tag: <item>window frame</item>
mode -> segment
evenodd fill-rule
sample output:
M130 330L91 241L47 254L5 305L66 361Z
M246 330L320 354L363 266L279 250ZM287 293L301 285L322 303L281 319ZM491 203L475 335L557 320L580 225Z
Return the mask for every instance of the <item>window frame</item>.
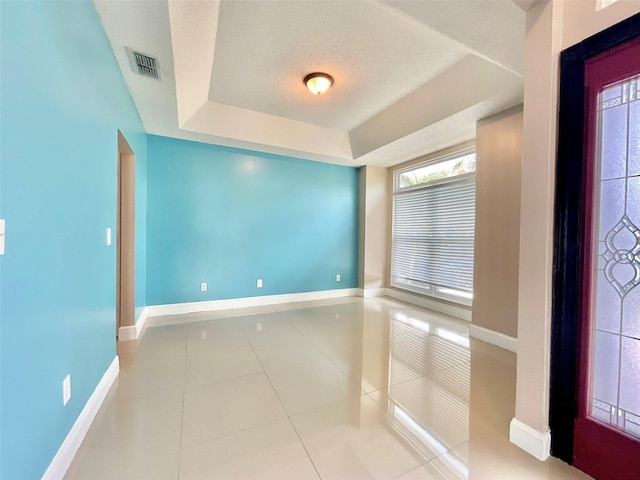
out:
M475 177L476 172L474 172L448 177L419 184L403 187L399 186L399 177L405 173L432 165L434 165L466 156L472 153L476 154L476 148L475 146L444 155L436 157L416 163L394 170L393 186L392 193L394 195L398 193L423 188L427 186L433 186L451 182L466 176L470 176Z
M476 145L467 147L430 158L423 161L413 162L408 165L393 170L391 198L390 263L389 278L389 283L391 287L425 296L438 301L442 300L471 308L473 300L473 291L469 299L464 295L451 294L440 290L455 290L448 287L437 286L429 284L428 288L416 286L410 284L397 282L394 278L394 252L396 217L396 205L395 199L397 195L421 190L425 190L452 183L475 183L476 171L471 172L404 187L400 186L400 178L402 174L428 166L460 158L473 153L477 155ZM474 221L474 239L475 237L475 219Z
M575 292L580 292L583 277L578 266L581 262L583 241L580 227L585 207L582 187L585 181L586 169L584 158L585 92L585 64L603 52L638 38L640 30L640 14L636 14L562 51L560 57L557 148L555 201L553 230L554 246L551 318L551 334L549 424L554 433L551 437L551 454L572 465L574 456L574 436L575 420L578 410L579 387L577 375L581 350L578 345L580 329L581 296Z

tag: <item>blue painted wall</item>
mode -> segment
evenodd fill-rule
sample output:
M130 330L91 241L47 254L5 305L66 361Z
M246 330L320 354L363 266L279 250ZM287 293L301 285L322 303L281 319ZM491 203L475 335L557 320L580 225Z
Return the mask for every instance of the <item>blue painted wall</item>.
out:
M358 169L154 136L148 136L147 297L149 305L166 304L357 287L358 229ZM200 282L208 282L208 292L200 292ZM255 288L258 277L265 281L262 289ZM335 276L339 272L342 281L336 283Z
M42 475L115 355L115 244L108 248L105 243L105 229L116 225L117 131L119 127L136 153L143 173L146 159L146 135L91 2L1 2L1 141L0 216L7 221L6 255L1 258L0 314L1 380L1 479L37 479ZM66 407L62 405L62 381L69 372L72 378L72 399ZM144 304L144 289L136 299L139 306ZM139 256L139 268L144 267L144 255ZM144 218L144 202L137 211Z

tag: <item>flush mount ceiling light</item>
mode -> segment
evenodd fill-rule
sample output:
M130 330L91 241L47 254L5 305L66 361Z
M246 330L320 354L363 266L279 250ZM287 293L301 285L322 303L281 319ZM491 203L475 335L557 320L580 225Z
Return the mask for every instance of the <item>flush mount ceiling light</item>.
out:
M333 77L328 74L320 72L315 72L308 75L304 78L303 82L312 94L320 95L326 92L332 85L334 81Z

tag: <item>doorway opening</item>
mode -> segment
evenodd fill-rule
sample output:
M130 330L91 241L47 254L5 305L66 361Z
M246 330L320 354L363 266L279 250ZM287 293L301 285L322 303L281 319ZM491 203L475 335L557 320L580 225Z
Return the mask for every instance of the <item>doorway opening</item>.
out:
M637 77L640 73L640 13L562 52L556 193L551 366L550 424L552 433L552 454L602 480L635 478L640 469L640 403L627 389L640 388L640 382L634 377L638 364L624 359L634 349L640 350L638 334L630 333L638 318L633 319L633 299L640 295L640 230L634 226L640 222L634 210L639 201L627 195L640 180L640 166L635 167L636 157L640 158L640 143L634 136L640 127L640 103Z
M121 340L135 339L135 154L122 133L118 129L117 219L116 253L116 339Z

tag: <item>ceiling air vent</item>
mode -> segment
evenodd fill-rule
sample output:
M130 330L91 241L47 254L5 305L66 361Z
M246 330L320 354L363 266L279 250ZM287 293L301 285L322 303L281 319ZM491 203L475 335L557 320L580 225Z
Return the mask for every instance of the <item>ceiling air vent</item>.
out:
M133 50L127 47L126 49L133 71L140 75L160 80L160 74L159 63L157 58Z

